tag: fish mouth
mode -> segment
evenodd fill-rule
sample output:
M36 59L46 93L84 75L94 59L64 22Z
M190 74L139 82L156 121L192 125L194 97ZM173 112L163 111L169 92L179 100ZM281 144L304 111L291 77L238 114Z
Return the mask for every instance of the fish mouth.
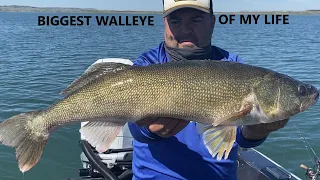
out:
M312 100L306 103L301 103L300 108L300 112L302 112L306 110L308 108L315 104L319 99L319 91L317 91L311 95L310 98Z
M319 92L317 92L315 98L314 102L315 100L315 104L319 99Z

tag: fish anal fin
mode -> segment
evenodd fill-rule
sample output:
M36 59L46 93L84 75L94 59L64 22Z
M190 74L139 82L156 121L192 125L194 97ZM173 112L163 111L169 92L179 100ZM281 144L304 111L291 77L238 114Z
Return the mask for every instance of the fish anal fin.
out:
M88 143L95 147L98 152L105 152L109 148L111 144L115 139L126 122L121 122L123 121L117 122L97 121L90 121L82 127L81 126L80 132Z
M236 126L225 126L215 127L211 126L213 127L209 129L204 132L203 137L203 141L210 154L214 157L217 155L217 160L221 160L224 154L224 159L228 158L234 143L236 139Z
M250 113L253 107L251 103L247 103L243 105L240 110L229 115L222 118L218 119L214 121L213 126L224 125L236 125L237 123L235 121L244 117Z
M98 62L100 63L95 63L88 68L83 74L72 82L67 88L60 92L61 95L69 95L88 84L93 81L100 78L102 76L108 75L112 73L116 73L120 71L124 70L131 66L130 64L126 64L114 62Z

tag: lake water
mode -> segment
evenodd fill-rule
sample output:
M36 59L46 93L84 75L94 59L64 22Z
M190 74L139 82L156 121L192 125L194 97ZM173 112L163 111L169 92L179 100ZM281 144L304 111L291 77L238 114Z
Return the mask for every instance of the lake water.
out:
M115 57L133 59L143 52L159 44L163 39L163 28L161 15L154 15L155 26L98 26L94 25L77 27L47 26L38 26L37 15L56 15L49 13L0 13L0 121L19 113L47 107L63 97L58 93L85 71L87 67L98 59ZM237 54L248 64L257 65L275 70L315 85L320 89L320 40L320 16L305 16L289 15L289 25L266 25L262 23L255 25L241 25L238 21L232 24L224 25L217 23L212 40L213 44ZM78 170L81 166L79 156L80 152L79 141L79 124L63 127L53 134L39 162L34 168L23 175L18 169L13 148L0 146L0 178L5 180L22 179L28 180L43 179L54 180L78 176ZM304 178L304 171L299 168L301 163L312 165L309 155L304 143L294 125L296 125L314 149L316 153L320 154L320 112L318 103L306 112L293 117L285 128L271 134L265 143L256 148L271 158L300 177ZM94 16L99 14L90 14Z

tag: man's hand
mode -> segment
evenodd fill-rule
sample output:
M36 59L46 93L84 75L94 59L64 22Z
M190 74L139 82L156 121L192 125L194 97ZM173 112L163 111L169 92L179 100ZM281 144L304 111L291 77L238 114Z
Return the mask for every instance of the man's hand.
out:
M181 120L182 119L168 118L147 118L136 122L140 126L148 126L149 130L154 133L161 137L166 138L173 136L179 132L186 127L189 123L189 121Z
M286 126L286 125L289 120L290 119L287 119L283 120L275 122L263 124L253 125L243 126L242 133L245 138L251 140L259 140L264 138L270 133L274 131L276 131Z

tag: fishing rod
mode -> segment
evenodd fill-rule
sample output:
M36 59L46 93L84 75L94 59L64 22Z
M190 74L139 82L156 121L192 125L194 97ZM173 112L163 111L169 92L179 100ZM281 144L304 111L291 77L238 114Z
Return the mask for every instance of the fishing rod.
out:
M311 168L303 164L300 165L301 168L306 170L305 176L309 179L307 180L318 180L318 179L320 176L320 160L319 158L313 149L305 138L296 126L294 125L297 130L302 138L304 139L304 141L311 150L314 156L314 166Z
M300 167L306 170L306 174L305 174L308 179L311 180L318 180L318 179L320 176L320 161L318 157L316 156L314 157L315 165L314 164L313 168L310 168L303 164L300 165Z

